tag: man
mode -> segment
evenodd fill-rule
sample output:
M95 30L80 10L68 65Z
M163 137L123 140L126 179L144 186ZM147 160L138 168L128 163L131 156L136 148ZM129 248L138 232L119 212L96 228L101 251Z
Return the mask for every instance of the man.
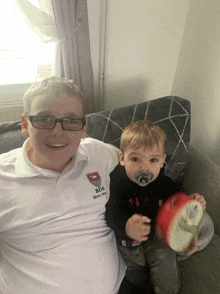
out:
M90 138L85 138L87 121L84 116L83 97L78 88L73 85L72 81L56 77L52 77L33 85L24 95L24 113L21 118L22 135L28 138L22 147L0 155L0 250L2 257L0 264L0 294L42 294L117 293L125 273L125 266L121 258L118 254L113 231L107 226L104 218L105 206L109 196L109 175L118 162L118 151L115 147Z

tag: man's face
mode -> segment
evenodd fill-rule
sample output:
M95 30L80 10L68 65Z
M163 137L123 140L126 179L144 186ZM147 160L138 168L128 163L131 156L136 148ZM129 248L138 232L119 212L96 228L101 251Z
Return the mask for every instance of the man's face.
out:
M145 172L143 173L151 172L154 176L151 182L155 180L158 176L160 172L160 169L163 167L166 157L162 147L162 143L160 142L159 146L155 145L152 149L142 149L144 148L136 149L127 148L124 152L125 153L120 152L119 154L120 158L120 164L125 167L126 173L129 179L134 182L134 183L139 184L137 180L136 180L134 176L136 172Z
M81 138L85 136L86 124L81 131L67 131L63 129L60 122L57 123L54 129L49 130L43 129L38 129L32 126L28 118L23 114L21 118L22 134L25 137L30 137L32 147L28 154L29 160L35 165L39 167L56 171L61 172L69 162L74 155L75 155L80 143ZM78 97L74 97L67 95L62 95L57 99L50 99L46 96L36 96L32 102L30 114L32 116L42 116L58 118L72 118L79 119L83 118L83 114L82 105Z

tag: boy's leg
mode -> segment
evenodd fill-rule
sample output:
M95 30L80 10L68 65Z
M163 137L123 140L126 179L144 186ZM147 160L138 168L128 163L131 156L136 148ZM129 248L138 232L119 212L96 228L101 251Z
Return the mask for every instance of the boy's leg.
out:
M214 225L210 217L206 211L204 211L203 214L202 220L200 226L198 230L198 235L197 233L198 239L198 250L196 251L200 251L204 249L210 242L214 234ZM178 262L189 257L183 252L177 252L177 260Z
M169 247L165 244L162 241L158 240L156 236L154 236L153 240L146 244L146 256L147 262L150 266L150 270L151 280L154 287L155 294L175 294L179 293L180 285L179 273L177 261L176 257L176 253Z
M125 278L126 279L134 285L141 288L145 288L145 286L148 290L147 294L148 293L152 293L152 288L150 280L150 276L149 267L146 267L146 263L145 252L144 247L140 245L133 250L130 249L122 246L118 246L118 248L126 264L127 268Z

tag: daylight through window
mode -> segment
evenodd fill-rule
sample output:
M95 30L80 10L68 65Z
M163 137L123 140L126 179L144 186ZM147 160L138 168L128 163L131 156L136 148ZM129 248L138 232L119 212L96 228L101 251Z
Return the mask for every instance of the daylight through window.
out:
M1 37L0 46L0 85L10 84L33 83L37 78L38 65L43 65L54 64L55 48L55 43L41 43L41 38L35 33L32 30L25 22L19 9L16 5L13 0L0 0L0 39ZM38 0L32 0L32 4L34 1L38 4Z

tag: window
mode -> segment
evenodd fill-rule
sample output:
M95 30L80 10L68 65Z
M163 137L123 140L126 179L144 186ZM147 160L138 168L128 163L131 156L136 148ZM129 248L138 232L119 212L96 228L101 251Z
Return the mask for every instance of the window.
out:
M1 37L0 46L0 85L19 84L23 84L32 83L37 80L38 66L53 65L55 56L55 43L41 43L41 38L35 33L32 30L26 23L19 9L16 5L13 0L0 0L0 39ZM31 3L38 7L38 0L30 0ZM1 94L0 103L4 97Z

